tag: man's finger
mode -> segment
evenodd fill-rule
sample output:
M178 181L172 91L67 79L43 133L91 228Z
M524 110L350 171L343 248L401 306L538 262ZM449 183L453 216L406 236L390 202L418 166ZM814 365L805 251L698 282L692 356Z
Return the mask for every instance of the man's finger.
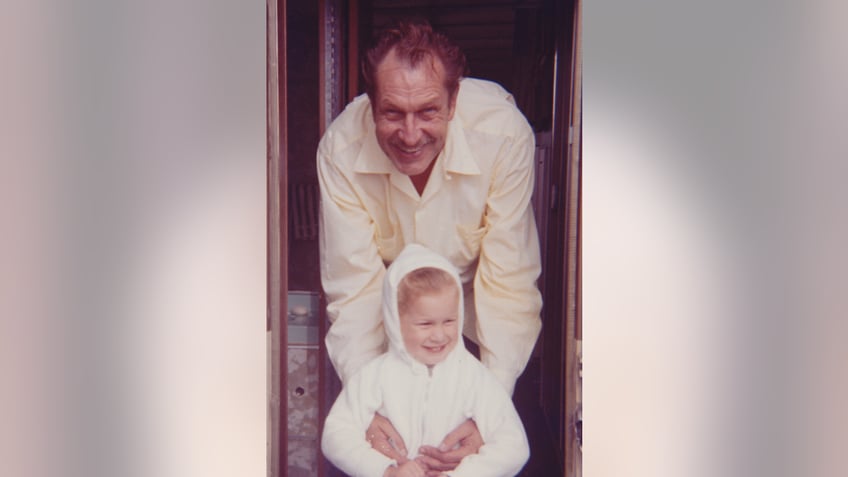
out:
M464 456L457 458L446 458L446 454L431 446L422 446L419 450L420 458L426 458L429 466L439 470L453 470L458 464Z
M377 436L370 440L371 447L387 457L396 460L400 465L408 460L405 454L401 453L390 444L389 440L381 436Z
M483 442L472 435L462 441L458 448L442 452L440 457L442 461L458 462L468 455L473 454L478 452L480 447L482 447Z
M441 458L443 462L454 462L459 463L462 459L468 455L474 454L475 452L473 448L465 447L460 447L460 448L447 452L441 454Z
M475 427L473 426L467 426L464 424L447 434L439 447L440 450L444 452L454 448L457 444L474 433Z
M405 455L407 454L407 450L405 447L404 441L400 435L391 424L389 420L381 416L379 417L382 419L375 419L374 422L380 430L385 434L389 441L401 453Z
M431 457L421 454L420 454L414 459L419 463L427 469L432 469L434 466L439 465L439 462Z
M370 443L376 439L388 441L389 445L398 451L404 458L408 453L402 438L394 428L389 420L380 414L375 414L373 419L366 432L366 440ZM381 451L381 452L390 457L389 455ZM372 444L375 449L377 448Z
M438 448L442 451L448 451L453 449L459 442L467 440L470 436L479 435L479 432L476 425L472 419L467 419L456 428L447 434Z
M420 455L416 457L416 461L423 465L430 471L434 471L438 474L442 471L453 470L455 467L455 465L446 464L439 461L431 457Z

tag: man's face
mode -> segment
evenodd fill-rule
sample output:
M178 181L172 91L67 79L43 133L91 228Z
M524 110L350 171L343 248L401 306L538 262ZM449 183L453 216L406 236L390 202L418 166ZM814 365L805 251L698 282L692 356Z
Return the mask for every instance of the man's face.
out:
M412 301L400 318L401 332L406 349L412 357L423 364L431 366L443 361L455 346L458 340L458 312L459 300L457 287L448 286L436 292L422 295Z
M439 60L425 60L413 68L397 59L391 51L377 68L375 103L373 107L377 139L380 146L398 170L409 176L417 176L425 172L444 147L449 122L453 116L455 108L455 94L452 100L444 84L444 68Z

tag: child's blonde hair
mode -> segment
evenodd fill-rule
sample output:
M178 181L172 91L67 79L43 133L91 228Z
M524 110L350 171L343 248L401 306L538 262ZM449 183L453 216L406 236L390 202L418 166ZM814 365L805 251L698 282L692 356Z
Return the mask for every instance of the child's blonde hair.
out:
M406 312L413 301L425 294L436 292L451 286L458 287L451 274L442 269L431 267L425 267L414 270L403 277L399 283L397 291L398 303L398 311L402 314Z

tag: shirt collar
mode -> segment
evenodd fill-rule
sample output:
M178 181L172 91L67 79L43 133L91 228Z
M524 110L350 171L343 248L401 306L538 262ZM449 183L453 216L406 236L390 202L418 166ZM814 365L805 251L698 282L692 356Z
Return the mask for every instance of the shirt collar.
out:
M354 171L357 173L384 173L388 174L395 170L394 166L379 145L376 138L375 125L370 109L370 105L368 105L369 110L366 123L367 129L362 146L354 163Z
M443 153L445 157L445 172L466 175L478 175L481 173L474 155L471 150L463 128L455 113L454 119L450 121L448 129L448 135Z

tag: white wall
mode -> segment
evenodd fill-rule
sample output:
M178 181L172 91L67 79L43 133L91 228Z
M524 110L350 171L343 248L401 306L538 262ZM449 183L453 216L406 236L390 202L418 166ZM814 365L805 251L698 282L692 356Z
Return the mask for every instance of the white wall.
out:
M848 236L846 177L848 152L845 112L848 107L845 2L826 0L807 2L619 2L585 1L584 20L583 384L584 476L742 476L839 475L844 473L844 444L848 427L845 276Z
M78 2L22 2L0 15L4 67L2 91L2 150L3 270L2 350L3 388L0 451L5 476L253 476L265 474L266 392L265 268L265 3L228 0L205 2L169 1L135 2L85 0Z

